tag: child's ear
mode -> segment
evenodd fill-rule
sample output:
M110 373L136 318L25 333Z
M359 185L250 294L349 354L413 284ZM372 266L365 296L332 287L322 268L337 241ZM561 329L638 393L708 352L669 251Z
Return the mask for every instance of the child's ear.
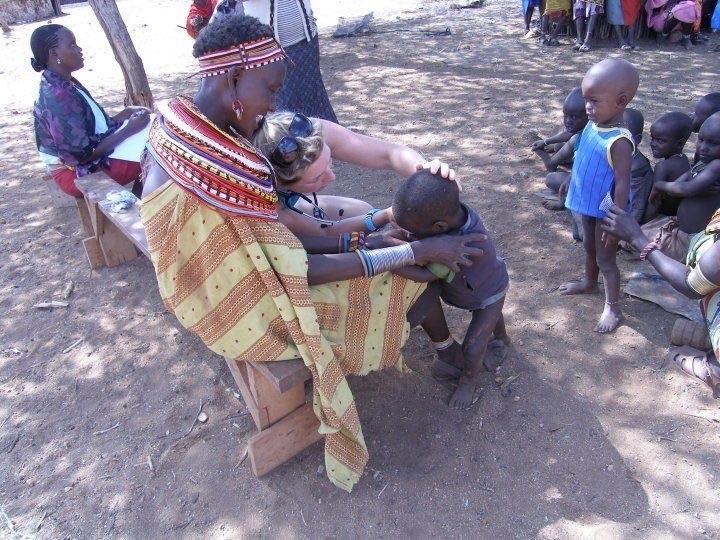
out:
M629 101L627 94L623 93L619 94L617 100L618 105L623 108L624 108L628 105Z
M449 230L449 226L447 222L442 220L434 222L432 227L434 232L437 234L441 234L445 233Z

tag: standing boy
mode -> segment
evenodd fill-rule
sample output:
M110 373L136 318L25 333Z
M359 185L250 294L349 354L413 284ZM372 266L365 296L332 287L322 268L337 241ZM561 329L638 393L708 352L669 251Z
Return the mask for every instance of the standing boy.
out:
M622 318L620 303L620 275L616 262L617 240L601 232L600 221L606 214L603 209L608 207L610 197L619 208L626 208L628 201L634 145L631 133L624 127L623 116L624 111L636 93L639 83L639 73L629 61L613 58L604 60L592 66L583 79L581 87L589 120L578 141L569 188L565 203L567 208L582 215L583 233L583 244L585 251L585 275L578 281L566 283L559 287L564 295L588 293L596 291L599 272L603 273L605 293L605 307L595 328L595 332L608 333L616 329Z

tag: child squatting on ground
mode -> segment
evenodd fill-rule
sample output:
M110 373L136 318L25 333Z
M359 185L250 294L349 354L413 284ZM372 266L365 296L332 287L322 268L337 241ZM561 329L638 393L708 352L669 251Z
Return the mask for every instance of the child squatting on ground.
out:
M432 367L433 375L439 380L458 380L458 385L449 402L450 407L467 409L480 399L476 392L479 375L485 368L484 361L489 342L494 335L493 345L499 347L509 343L502 312L509 280L505 262L497 256L495 246L478 214L460 202L458 185L424 170L414 174L400 185L395 195L392 207L396 223L415 237L422 238L442 234L464 235L474 233L483 233L488 238L482 243L483 255L473 260L473 264L454 274L443 266L431 265L426 268L412 267L413 274L406 276L416 281L431 281L441 278L441 297L447 304L472 311L472 318L461 347L454 341L445 323L436 324L428 318L422 324L438 351L438 359Z
M611 196L618 208L627 207L631 177L632 158L635 149L631 134L623 125L623 112L634 96L639 85L639 74L635 67L626 60L613 58L604 60L592 66L583 79L581 87L589 120L579 139L575 153L571 179L565 203L567 208L582 215L583 235L583 244L585 251L585 274L581 280L562 284L559 288L562 293L569 295L596 291L599 272L603 273L605 293L605 307L595 328L596 332L605 333L612 332L619 324L622 319L620 304L620 276L616 261L617 239L601 232L600 221L606 214L603 208L609 208L608 200Z

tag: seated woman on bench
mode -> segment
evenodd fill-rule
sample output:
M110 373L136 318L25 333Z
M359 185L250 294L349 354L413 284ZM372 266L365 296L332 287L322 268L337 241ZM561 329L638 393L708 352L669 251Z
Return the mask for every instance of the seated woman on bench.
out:
M354 400L345 376L403 364L399 351L408 334L408 325L422 322L428 300L436 302L439 288L407 280L390 271L433 261L457 269L483 250L468 244L482 241L485 235L439 236L409 243L388 235L368 238L365 246L357 234L345 245L339 245L337 237L296 237L278 219L278 199L272 165L250 141L258 127L258 117L271 112L286 72L285 55L275 39L271 28L250 17L233 16L211 22L200 34L192 50L200 65L201 85L193 97L177 97L159 105L159 114L150 131L149 160L140 210L162 299L182 325L198 335L211 350L230 359L260 361L302 358L313 376L314 408L325 436L325 467L332 482L349 492L360 477L369 457Z
M61 25L49 24L38 27L31 36L31 65L35 71L42 72L39 95L33 111L36 141L41 158L48 168L54 181L64 193L76 197L83 197L74 182L76 178L102 169L121 185L131 184L140 178L141 171L139 162L110 158L109 156L117 146L131 136L143 130L150 118L148 109L144 107L128 107L113 117L109 116L72 74L84 66L82 50L77 44L73 33Z

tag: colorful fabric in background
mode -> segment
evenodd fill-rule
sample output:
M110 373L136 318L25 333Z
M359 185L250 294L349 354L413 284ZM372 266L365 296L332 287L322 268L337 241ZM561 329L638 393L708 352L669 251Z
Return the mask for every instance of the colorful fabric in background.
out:
M718 240L716 237L720 232L720 208L713 215L705 230L692 237L687 255L686 264L690 267L695 267L703 255ZM717 358L720 358L720 287L702 298L702 309L713 350Z
M42 160L50 168L60 167L74 171L78 178L95 171L100 167L109 167L107 156L91 161L87 161L97 144L103 139L116 131L119 127L93 99L98 111L103 115L108 129L104 133L96 134L96 117L86 98L82 96L81 91L92 100L90 93L75 78L69 81L46 69L42 74L38 98L34 106L33 112L36 143Z
M521 15L524 16L527 12L530 7L536 8L540 9L542 2L541 0L521 0L521 8L522 12Z
M545 7L543 14L548 16L551 21L556 21L570 13L571 7L571 0L546 0Z
M710 25L712 30L715 32L720 32L720 0L716 5L712 16Z
M642 0L606 0L605 7L608 23L612 25L623 26L633 26L637 21L642 5Z
M313 375L313 407L321 423L320 432L325 435L325 460L328 477L336 485L349 492L362 474L368 455L356 406L345 376L390 367L403 368L400 351L409 333L406 313L426 287L390 273L309 287L307 280L308 256L297 238L271 215L247 217L242 206L234 213L222 211L203 195L198 195L195 182L183 180L178 170L201 171L208 184L221 185L238 176L239 163L249 162L255 171L265 159L244 141L218 131L185 100L175 100L175 106L160 107L160 118L169 111L175 111L152 128L157 134L176 121L178 107L190 109L195 118L184 126L196 128L192 134L169 128L167 136L151 142L152 154L172 179L142 201L140 210L162 299L183 326L200 337L213 352L238 360L269 361L302 358ZM233 188L252 198L256 194L250 181L237 182ZM163 158L164 140L179 147ZM209 162L208 149L214 149L213 166L202 167ZM254 183L263 185L265 177L258 177Z
M294 112L299 112L311 117L320 118L337 123L336 115L331 104L323 81L319 63L320 57L319 40L316 34L310 41L302 41L286 48L285 51L291 60L288 64L286 78L277 96L277 109Z
M186 32L194 39L196 39L199 31L207 25L213 15L215 8L217 4L217 0L205 0L204 5L198 6L193 0L186 21ZM197 18L201 19L199 26L195 27L192 22Z
M668 10L666 7L669 0L647 0L645 6L647 13L647 24L649 28L653 28L657 32L662 33L666 22L670 14L678 21L684 23L689 23L695 25L699 24L701 16L701 1L697 0L682 0L674 5Z

